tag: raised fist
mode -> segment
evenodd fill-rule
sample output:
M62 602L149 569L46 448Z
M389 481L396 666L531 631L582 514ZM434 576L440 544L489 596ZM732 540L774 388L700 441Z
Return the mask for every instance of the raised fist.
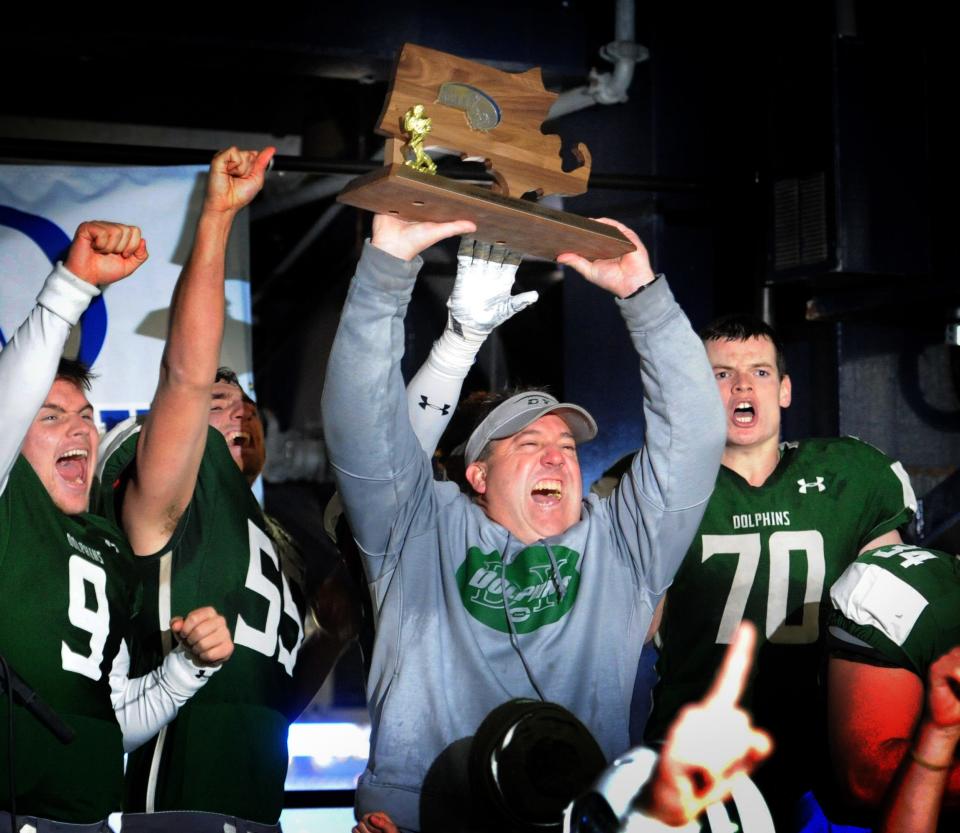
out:
M148 259L146 244L138 227L106 221L88 221L78 226L64 264L67 269L81 279L95 285L106 285L126 278Z
M209 172L204 206L205 210L223 212L236 212L250 203L263 187L266 169L277 150L273 147L267 147L260 151L246 150L242 151L233 146L218 153L212 161Z

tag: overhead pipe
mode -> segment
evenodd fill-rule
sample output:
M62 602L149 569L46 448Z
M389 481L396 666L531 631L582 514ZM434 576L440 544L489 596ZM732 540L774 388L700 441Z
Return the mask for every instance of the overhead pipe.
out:
M649 49L635 42L635 0L617 0L615 15L615 40L601 48L599 56L615 65L612 73L599 73L595 68L590 71L588 84L562 92L549 110L548 119L552 119L599 104L614 104L626 102L628 98L627 92L632 82L635 65L649 59Z

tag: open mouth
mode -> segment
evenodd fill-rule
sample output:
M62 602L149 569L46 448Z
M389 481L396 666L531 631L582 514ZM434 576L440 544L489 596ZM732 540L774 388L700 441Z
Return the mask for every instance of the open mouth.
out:
M75 447L56 459L56 469L59 476L68 484L73 486L82 487L86 486L89 451Z
M241 449L248 447L251 441L251 437L249 433L242 431L233 431L228 433L226 438L229 446Z
M537 482L531 492L531 496L536 503L543 505L549 505L560 501L562 497L562 483L558 480L548 480L544 479Z
M749 426L753 424L756 418L755 410L751 402L743 401L736 404L733 413L733 419L734 423L740 426Z

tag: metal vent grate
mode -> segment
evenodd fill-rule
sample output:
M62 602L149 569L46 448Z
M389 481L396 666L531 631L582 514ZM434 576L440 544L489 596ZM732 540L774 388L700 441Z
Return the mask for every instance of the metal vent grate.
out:
M779 271L821 263L828 259L825 174L821 172L807 176L782 179L774 182L774 270Z

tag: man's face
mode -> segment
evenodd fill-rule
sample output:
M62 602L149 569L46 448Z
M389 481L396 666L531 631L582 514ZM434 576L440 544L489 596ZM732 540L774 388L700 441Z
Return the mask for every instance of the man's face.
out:
M767 337L754 337L743 341L709 340L705 346L725 408L727 419L727 447L758 447L779 442L780 424L780 409L790 405L791 389L789 377L780 378L776 366L776 352L773 343Z
M479 497L478 501L490 519L502 525L523 543L529 543L564 532L580 519L582 484L575 442L567 423L557 414L546 414L513 436L492 442L492 451L486 460L474 462L467 469L467 477Z
M29 429L22 445L22 452L43 484L55 505L66 514L77 514L87 510L100 437L94 422L93 409L82 390L70 381L57 378Z
M244 398L241 389L236 385L225 382L216 382L213 386L209 424L224 436L231 454L240 469L249 482L253 482L262 470L265 462L265 450L263 426L255 405Z

